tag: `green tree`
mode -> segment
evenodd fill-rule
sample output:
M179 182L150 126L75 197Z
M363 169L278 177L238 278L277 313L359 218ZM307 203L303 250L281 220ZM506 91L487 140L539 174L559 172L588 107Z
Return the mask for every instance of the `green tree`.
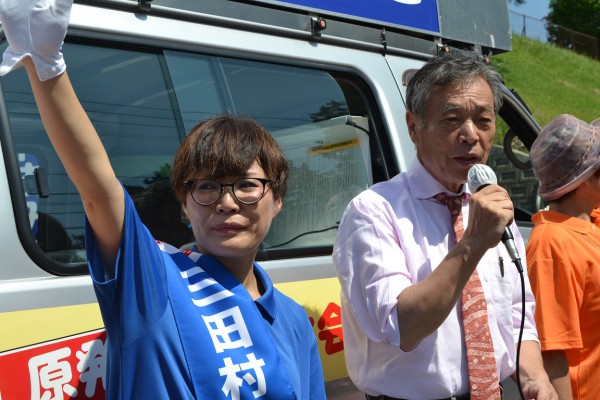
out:
M550 11L546 19L551 23L596 37L600 37L600 0L550 0L549 6Z
M313 122L318 122L328 120L337 117L350 114L348 108L346 104L333 100L320 107L319 111L310 115Z
M549 37L549 41L559 46L575 50L575 51L595 57L597 57L600 51L599 43L600 33L600 0L550 0L549 6L550 11L547 17ZM577 34L582 33L592 37Z
M166 163L160 167L159 166L159 170L153 172L153 177L149 178L145 178L143 181L147 184L151 184L158 181L162 181L170 179L172 172L172 168L170 164Z

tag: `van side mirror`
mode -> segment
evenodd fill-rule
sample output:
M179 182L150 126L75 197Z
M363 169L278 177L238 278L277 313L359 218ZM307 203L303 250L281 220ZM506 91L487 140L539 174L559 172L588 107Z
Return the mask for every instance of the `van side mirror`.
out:
M41 167L34 168L34 175L27 175L23 178L23 182L25 189L26 193L31 194L29 195L36 194L41 198L48 198L50 194L48 178L45 169Z

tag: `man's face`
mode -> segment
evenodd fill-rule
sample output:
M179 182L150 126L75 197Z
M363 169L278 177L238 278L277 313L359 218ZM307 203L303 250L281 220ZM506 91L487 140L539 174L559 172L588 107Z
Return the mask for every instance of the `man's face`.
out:
M483 78L478 78L472 82L455 84L448 86L436 86L430 93L426 109L426 116L423 120L411 112L407 112L407 123L411 140L415 143L419 160L432 176L452 192L458 192L466 180L469 168L477 163L486 163L495 133L495 119L492 90Z

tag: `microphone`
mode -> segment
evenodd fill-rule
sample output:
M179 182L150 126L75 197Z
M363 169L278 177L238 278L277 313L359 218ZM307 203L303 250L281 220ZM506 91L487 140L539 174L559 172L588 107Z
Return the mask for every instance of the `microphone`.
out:
M497 184L497 178L493 170L488 165L482 164L475 164L469 169L468 173L467 182L470 192L474 193L491 184ZM522 268L520 262L520 258L515 244L513 235L510 229L506 227L501 239L507 250L512 260L516 265L519 271L522 272Z

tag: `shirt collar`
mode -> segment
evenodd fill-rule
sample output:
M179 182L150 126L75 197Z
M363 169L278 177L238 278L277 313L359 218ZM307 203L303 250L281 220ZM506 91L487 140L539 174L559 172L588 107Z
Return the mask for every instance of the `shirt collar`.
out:
M587 235L593 228L593 224L590 222L555 211L544 210L535 214L532 219L535 225L542 224L559 224L572 231Z
M439 193L446 193L452 195L456 195L460 193L452 193L432 176L423 166L416 157L407 172L409 177L408 182L411 194L412 197L418 199L428 199L432 198ZM465 192L469 193L468 189L466 184L463 184L461 193Z
M272 282L264 270L256 263L254 263L254 270L257 278L262 284L265 290L261 297L255 300L255 303L263 316L271 325L276 317L276 306L275 291Z
M259 264L255 262L253 266L256 278L262 285L265 291L260 298L253 300L265 320L272 324L276 317L276 306L275 291L272 282L266 273ZM202 255L204 264L201 266L222 285L227 288L242 285L214 256L208 255Z

